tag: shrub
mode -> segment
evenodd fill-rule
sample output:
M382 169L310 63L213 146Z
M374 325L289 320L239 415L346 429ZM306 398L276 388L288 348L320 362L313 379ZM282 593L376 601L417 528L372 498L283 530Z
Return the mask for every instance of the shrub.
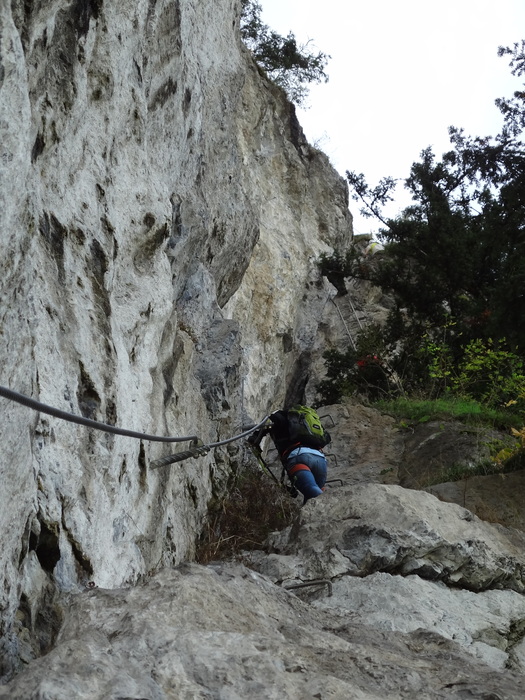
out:
M303 105L308 93L307 84L314 83L327 82L328 78L324 70L330 57L322 52L312 53L309 49L308 44L299 46L294 35L291 31L285 38L269 28L261 19L261 5L254 0L242 0L241 19L241 37L246 45L250 50L255 60L267 73L271 80L284 89L289 99L299 105Z
M247 466L239 473L234 484L224 498L218 499L208 506L208 520L199 540L197 548L196 559L199 563L206 564L213 560L231 558L239 555L242 550L264 549L266 539L272 531L284 529L291 523L297 512L299 505L291 499L287 492L271 480L257 468Z
M501 405L507 403L517 395L525 395L525 372L523 360L514 353L505 348L505 339L495 343L490 339L486 341L477 339L471 341L464 349L464 354L459 365L457 374L452 379L451 387L455 392L471 396L480 400L490 406Z
M326 364L326 379L320 382L316 387L321 397L320 402L326 404L339 402L343 396L358 392L370 399L376 399L381 396L388 396L391 392L399 389L394 371L387 361L387 349L382 331L379 325L372 324L358 335L355 347L349 347L345 351L329 350L323 354Z
M355 248L351 247L344 253L336 249L332 254L322 253L318 261L320 273L327 278L330 283L336 288L339 295L342 296L347 294L345 279L349 277L357 277L358 254Z

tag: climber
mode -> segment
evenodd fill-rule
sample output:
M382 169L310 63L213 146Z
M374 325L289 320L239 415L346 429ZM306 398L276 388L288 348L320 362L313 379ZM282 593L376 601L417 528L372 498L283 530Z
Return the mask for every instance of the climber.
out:
M292 406L291 408L276 411L269 416L271 423L253 435L249 440L252 444L258 446L263 438L269 434L279 454L284 469L292 484L304 497L303 506L309 499L314 498L323 493L327 475L327 460L321 449L331 441L329 433L322 427L320 419L313 409L302 406Z
M383 251L384 250L384 246L380 243L377 241L372 240L366 247L364 252L366 256L370 256Z

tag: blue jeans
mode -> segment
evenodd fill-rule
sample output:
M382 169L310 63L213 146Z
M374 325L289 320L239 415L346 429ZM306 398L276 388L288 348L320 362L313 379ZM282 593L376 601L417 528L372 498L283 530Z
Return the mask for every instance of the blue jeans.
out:
M323 489L327 476L327 464L325 456L320 451L302 447L292 451L286 462L286 470L292 483L304 496L304 502L323 493Z

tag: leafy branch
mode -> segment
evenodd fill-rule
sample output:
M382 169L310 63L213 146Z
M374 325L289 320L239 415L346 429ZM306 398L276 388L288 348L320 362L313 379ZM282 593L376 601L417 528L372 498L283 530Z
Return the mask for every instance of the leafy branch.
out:
M315 53L310 50L310 41L305 44L298 44L294 34L290 31L285 38L273 30L261 20L262 6L255 0L242 0L241 19L240 31L242 40L250 51L258 65L265 70L271 80L285 90L289 99L300 106L304 106L308 91L307 84L314 83L328 82L328 78L325 69L330 56L322 52Z

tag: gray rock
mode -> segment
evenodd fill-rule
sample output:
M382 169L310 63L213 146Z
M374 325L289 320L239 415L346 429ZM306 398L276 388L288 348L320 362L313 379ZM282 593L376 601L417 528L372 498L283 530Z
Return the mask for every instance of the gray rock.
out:
M397 429L394 419L387 415L383 415L376 410L353 401L347 401L343 405L324 407L320 410L321 415L329 415L332 420L326 420L327 428L331 431L332 441L326 450L330 468L329 479L341 479L346 486L363 482L398 483L398 467L403 448L403 437ZM333 421L333 428L329 425Z
M189 698L289 698L293 699L320 698L371 700L387 697L412 698L521 698L525 687L522 676L493 669L463 652L458 644L435 633L419 630L402 633L363 627L330 611L311 607L256 573L236 564L206 567L184 565L157 573L149 582L131 589L95 590L70 597L65 614L65 621L55 648L45 658L31 662L28 668L6 686L0 686L0 697L18 700L34 697L60 699L111 700L127 697L161 700Z
M319 608L335 610L342 617L364 626L404 633L423 629L453 640L490 666L501 669L513 667L523 673L523 631L525 627L525 575L525 534L484 522L462 507L445 503L423 493L391 485L363 484L335 489L302 507L296 524L281 533L275 533L271 540L272 552L268 555L258 552L245 555L252 566L278 583L294 587L298 582L321 581L319 585L297 590L299 594Z
M275 537L271 544L277 553L301 558L305 578L330 578L341 575L342 561L346 562L346 574L362 576L380 571L403 575L416 574L430 580L441 580L451 585L477 591L493 588L506 588L521 593L525 590L525 534L494 526L481 520L459 505L443 503L428 493L405 489L395 485L359 484L352 487L344 486L307 503L293 527Z
M425 489L444 501L458 504L467 508L483 520L501 524L507 527L525 531L525 507L523 496L525 489L525 470L516 472L496 474L484 476L472 476L452 482L437 484Z
M404 576L381 573L376 573L364 578L346 577L334 581L331 596L314 601L314 605L322 609L336 610L344 619L349 616L354 624L362 624L364 628L368 627L405 633L420 630L428 630L448 639L453 640L487 665L498 669L513 668L523 674L525 670L521 648L523 644L523 629L515 636L517 626L523 627L525 619L525 598L514 591L486 591L477 593L447 586L441 582L429 581L414 575Z
M290 385L296 393L304 390L311 347L317 340L325 303L335 291L319 274L315 259L352 238L347 186L322 153L310 147L283 92L263 77L239 39L239 3L228 0L162 0L152 3L74 3L12 1L0 7L0 335L1 384L65 411L140 432L168 436L198 436L206 443L238 435L247 419L254 422L281 405ZM4 643L0 675L11 668L18 644L14 625L22 599L42 600L48 584L61 591L82 590L90 581L109 589L134 581L146 572L192 558L210 497L224 490L230 470L241 458L222 449L163 470L150 470L149 463L180 448L95 432L1 400L2 488L0 495L0 629Z

